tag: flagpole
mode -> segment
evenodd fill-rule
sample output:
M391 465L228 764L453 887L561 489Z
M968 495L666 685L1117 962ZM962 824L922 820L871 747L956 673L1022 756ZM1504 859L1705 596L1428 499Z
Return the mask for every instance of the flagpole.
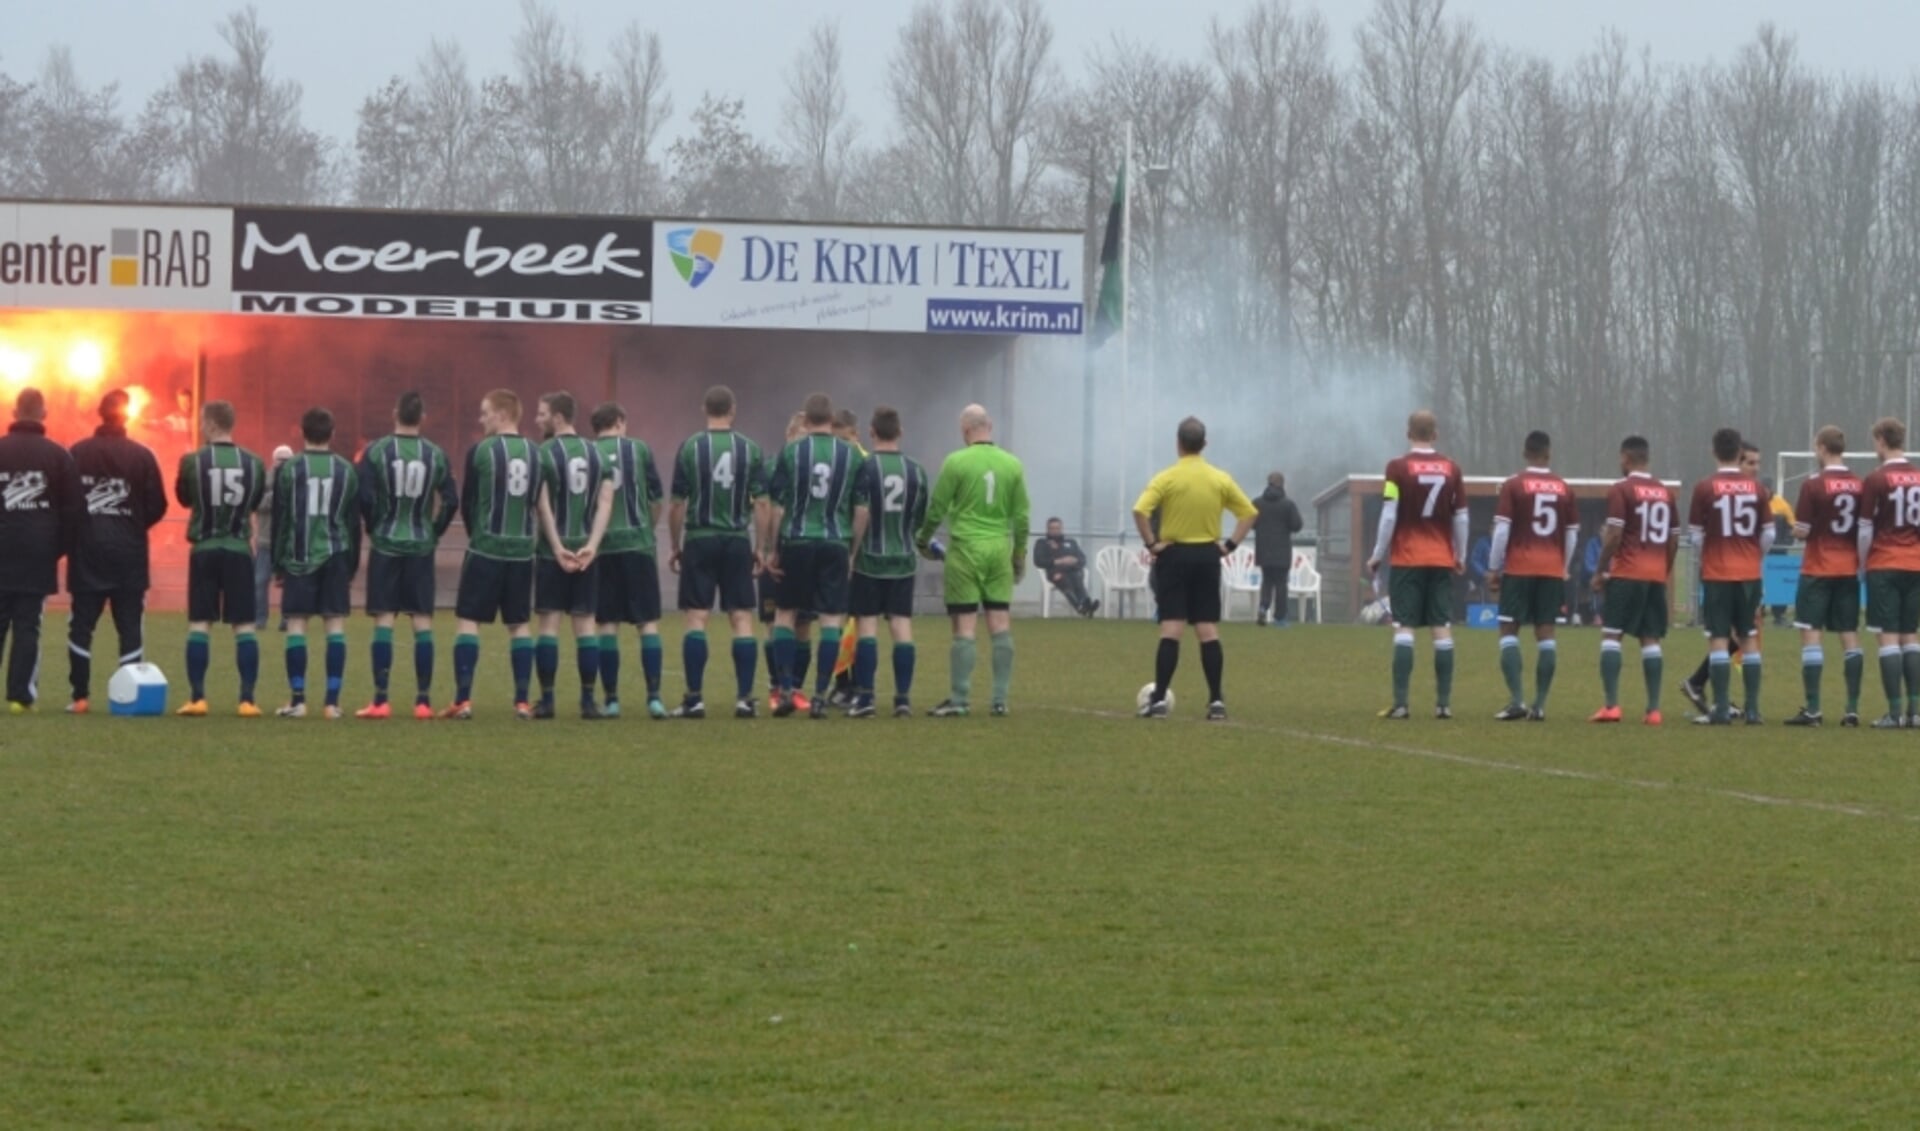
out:
M1133 192L1133 124L1130 119L1125 125L1122 168L1123 182L1123 197L1121 219L1121 244L1119 260L1122 301L1120 315L1120 361L1122 390L1120 439L1117 468L1119 507L1118 523L1120 541L1124 545L1130 527L1127 494L1127 473L1131 464L1131 411L1132 391L1130 373L1130 305L1131 219Z

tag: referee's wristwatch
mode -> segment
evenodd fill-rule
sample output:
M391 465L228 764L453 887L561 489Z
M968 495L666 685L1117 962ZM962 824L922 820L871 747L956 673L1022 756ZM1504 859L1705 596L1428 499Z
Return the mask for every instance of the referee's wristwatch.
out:
M1223 544L1227 553L1230 554L1237 550L1238 544L1232 538L1223 539Z

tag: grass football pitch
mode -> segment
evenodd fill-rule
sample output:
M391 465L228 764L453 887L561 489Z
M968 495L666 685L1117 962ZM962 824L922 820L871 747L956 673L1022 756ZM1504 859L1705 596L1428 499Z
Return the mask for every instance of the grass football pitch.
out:
M64 642L48 639L41 714L0 720L0 1127L1391 1127L1912 1126L1919 1086L1920 733L1784 729L1799 700L1798 642L1770 631L1766 728L1694 729L1671 694L1666 728L1587 726L1598 696L1596 635L1568 630L1549 723L1504 725L1493 637L1464 633L1455 721L1382 722L1389 637L1371 629L1226 627L1230 725L1203 724L1197 654L1188 642L1171 722L1130 718L1154 645L1144 624L1019 621L1014 713L1009 719L651 723L642 716L633 644L623 666L627 719L590 725L569 717L577 683L564 645L560 722L512 721L502 638L488 636L473 723L234 720L231 642L215 637L214 719L63 718ZM923 619L918 707L945 693L946 631ZM181 627L155 616L151 651L181 689ZM347 706L367 699L366 627L354 625ZM279 637L263 635L263 707L281 701ZM1699 657L1697 637L1670 640L1669 684ZM451 624L442 623L439 693L449 697ZM1423 645L1414 703L1431 700L1430 656ZM1636 656L1625 678L1630 719L1642 699ZM1827 667L1830 715L1839 700L1839 655ZM1870 664L1865 714L1884 710ZM395 685L412 679L404 629ZM711 682L731 682L723 646Z

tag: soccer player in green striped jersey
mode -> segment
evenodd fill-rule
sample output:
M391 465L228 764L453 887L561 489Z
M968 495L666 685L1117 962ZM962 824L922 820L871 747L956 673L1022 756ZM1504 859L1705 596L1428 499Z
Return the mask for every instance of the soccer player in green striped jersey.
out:
M754 548L753 534L763 521L767 504L765 459L758 444L732 430L737 406L733 392L723 385L708 389L703 402L708 427L682 443L674 464L669 522L673 567L679 575L679 605L687 622L682 654L687 678L687 695L671 715L676 718L704 718L705 712L702 686L708 653L705 627L716 597L730 622L737 689L735 717L752 719L758 711L751 694L758 654L752 628L756 598L754 575L764 562Z
M563 613L571 618L576 641L582 719L603 719L596 702L600 649L597 619L597 556L611 516L614 492L610 467L596 442L580 435L575 428L576 402L568 392L543 395L537 419L550 438L541 446L541 488L538 505L542 536L536 551L535 610L539 621L535 657L542 695L534 708L534 719L552 719L559 663L558 630Z
M324 408L311 408L302 416L301 427L305 448L276 471L271 518L274 572L282 579L282 612L286 621L285 662L291 698L277 713L284 718L306 717L307 628L310 617L321 617L326 631L324 718L340 719L339 700L346 662L345 621L351 610L350 586L359 562L360 515L358 478L352 463L329 450L334 431L334 416Z
M459 510L459 500L448 457L442 449L421 435L425 407L419 392L403 392L394 409L394 433L367 446L358 469L362 510L371 545L367 565L367 612L376 619L371 653L375 690L373 703L356 714L365 720L390 718L389 688L393 659L393 633L398 614L411 616L417 689L414 718L432 720L431 692L435 655L432 627L436 593L435 558L438 543Z
M535 444L518 432L523 409L518 396L509 390L495 389L482 398L479 422L485 436L468 452L461 487L461 517L469 537L456 600L457 636L455 648L456 700L442 717L472 718L471 689L479 655L478 626L499 619L508 626L517 718L532 719L529 695L533 665L533 645L530 628L535 547L539 535L536 504L541 484L541 464Z
M647 711L655 720L667 717L660 694L663 654L659 632L661 605L655 532L664 493L652 451L646 443L628 436L625 409L610 401L595 408L590 420L601 451L610 467L614 492L607 531L596 563L600 674L606 700L602 713L612 718L619 715L620 624L639 626L641 662L647 690Z
M848 607L856 622L857 641L852 672L853 700L848 710L849 718L873 717L878 658L877 624L883 615L888 621L895 689L893 704L895 717L909 717L916 653L912 635L913 596L917 564L914 537L925 516L930 496L928 475L920 464L901 453L902 426L898 410L883 405L874 411L869 427L873 447L856 480L856 500L864 509L856 514L853 571Z
M234 627L240 686L239 716L254 719L262 714L254 702L258 671L258 643L254 634L255 602L253 552L254 516L268 487L266 469L259 457L232 443L236 415L230 402L214 401L204 404L201 423L205 445L181 457L175 487L176 499L191 512L188 522L189 557L188 634L186 661L191 697L178 713L193 718L206 716L205 679L210 660L209 631L212 623L219 620Z
M765 567L778 581L774 635L775 663L781 687L772 711L781 718L795 711L794 628L799 610L810 610L818 616L819 637L811 718L827 717L827 697L847 606L851 544L857 512L854 485L861 461L854 446L832 434L833 410L829 397L816 393L807 398L803 409L808 432L782 449L769 478L769 507L764 521L762 544L778 546Z
M993 714L1005 715L1014 657L1010 612L1013 589L1024 573L1030 509L1021 461L993 443L993 422L984 407L974 403L961 412L961 430L966 447L949 455L943 464L915 542L922 555L931 556L931 540L944 522L951 533L945 556L945 599L953 625L951 696L930 712L937 717L965 716L970 710L971 679L976 655L977 613L984 608L992 640Z

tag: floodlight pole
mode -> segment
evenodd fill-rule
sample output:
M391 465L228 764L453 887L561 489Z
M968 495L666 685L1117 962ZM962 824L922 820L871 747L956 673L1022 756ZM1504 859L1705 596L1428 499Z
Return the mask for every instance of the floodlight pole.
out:
M1130 527L1127 494L1127 472L1131 464L1130 442L1131 411L1130 342L1132 290L1130 279L1131 245L1131 218L1134 176L1133 161L1133 122L1128 120L1124 129L1123 176L1123 195L1121 221L1120 273L1122 302L1120 316L1121 381L1122 385L1120 443L1117 475L1119 508L1117 519L1119 541L1124 545Z

